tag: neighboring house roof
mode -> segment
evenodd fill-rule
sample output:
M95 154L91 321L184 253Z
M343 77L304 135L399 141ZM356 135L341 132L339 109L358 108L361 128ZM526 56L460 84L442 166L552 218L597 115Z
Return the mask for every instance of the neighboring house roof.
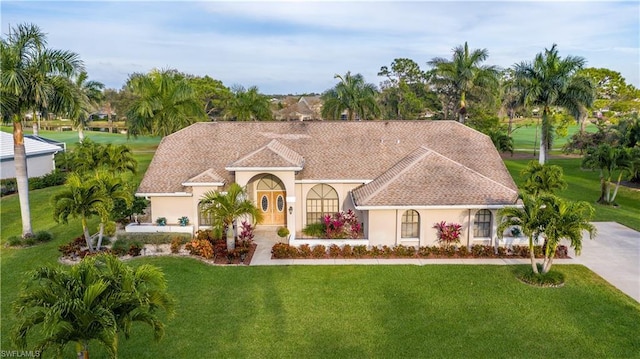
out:
M209 169L223 177L225 184L234 182L234 169L247 168L300 167L295 180L318 181L323 180L372 182L354 191L355 199L363 204L390 205L397 202L429 204L516 203L517 188L495 147L488 136L454 121L325 121L321 122L219 122L197 123L163 138L138 189L138 193L170 193L187 191L183 183Z
M63 150L61 147L45 142L30 138L26 136L24 138L25 149L27 157L30 157L45 154L52 154ZM0 160L14 159L14 149L13 134L5 132L0 132L0 138L1 142L0 147Z
M275 113L276 119L286 120L319 119L321 118L321 112L322 102L319 96L302 96L297 102L291 103L290 99L285 99L283 102L285 107Z

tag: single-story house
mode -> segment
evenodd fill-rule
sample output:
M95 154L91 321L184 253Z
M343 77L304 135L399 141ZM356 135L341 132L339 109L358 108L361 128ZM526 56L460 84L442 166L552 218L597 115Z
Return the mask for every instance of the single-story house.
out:
M210 224L200 211L199 202L207 191L224 191L229 184L235 182L247 189L248 196L264 214L264 220L257 229L275 229L285 225L291 233L290 244L328 244L327 240L302 238L301 231L306 225L320 221L325 215L352 209L363 226L365 238L341 243L393 246L399 244L418 246L435 245L437 233L434 224L443 221L462 225L461 243L466 244L496 244L497 209L517 204L518 189L489 137L456 121L326 121L322 122L223 122L197 123L165 137L161 142L137 191L137 195L150 199L151 218L166 217L169 223L177 223L178 217L187 216L194 230L205 228Z
M27 162L27 170L29 178L42 176L51 173L55 168L54 156L56 152L64 151L64 147L55 144L56 142L36 136L32 138L25 135L24 140ZM13 134L5 132L0 132L1 145L0 148L0 165L1 179L16 178L14 155L14 147Z

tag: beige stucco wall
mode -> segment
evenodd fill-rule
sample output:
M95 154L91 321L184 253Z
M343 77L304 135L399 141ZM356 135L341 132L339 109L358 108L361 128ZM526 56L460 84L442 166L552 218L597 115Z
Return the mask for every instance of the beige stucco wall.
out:
M166 217L167 221L167 224L177 224L180 217L187 216L192 221L197 217L193 207L193 196L187 197L150 197L151 205L151 212L150 214L152 223L154 223L158 217Z

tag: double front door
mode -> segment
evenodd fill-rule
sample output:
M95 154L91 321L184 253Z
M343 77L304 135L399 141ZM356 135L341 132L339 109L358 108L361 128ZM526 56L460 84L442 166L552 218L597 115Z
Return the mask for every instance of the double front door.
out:
M258 191L257 193L257 204L263 216L263 220L261 224L268 225L286 225L286 206L285 191Z

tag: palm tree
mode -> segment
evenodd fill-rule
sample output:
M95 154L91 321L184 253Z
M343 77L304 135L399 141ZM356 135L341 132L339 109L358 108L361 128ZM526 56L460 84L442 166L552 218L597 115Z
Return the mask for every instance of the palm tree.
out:
M582 163L584 167L600 170L601 194L597 202L603 204L609 205L614 204L615 198L617 194L620 183L624 174L630 171L633 166L632 151L630 148L620 147L613 147L607 143L603 143L599 145L600 146L588 148ZM612 178L617 170L618 172L617 182L613 194L611 194L611 188Z
M582 247L583 231L588 231L591 240L596 235L596 229L594 225L589 222L593 216L595 210L589 203L582 201L568 201L552 195L545 200L546 224L544 232L546 239L545 257L542 266L542 274L548 273L551 267L558 245L562 239L566 239L570 241L570 246L574 248L577 256L579 255Z
M533 62L524 62L514 65L516 79L522 95L524 105L542 106L542 125L539 158L540 165L547 161L547 150L552 127L551 119L552 107L563 107L578 118L581 109L590 107L595 99L595 86L587 77L575 75L586 63L583 57L568 56L563 59L559 55L555 44L549 49L545 49L545 53L538 53Z
M502 238L504 231L508 228L515 226L519 227L524 235L528 238L528 242L532 269L534 273L539 274L535 259L534 246L538 241L539 237L544 230L546 226L544 214L544 204L547 199L546 196L537 197L521 191L519 198L522 202L522 206L506 207L499 210L498 215L504 218L498 227L497 231L500 238Z
M127 112L128 133L135 136L142 134L149 134L157 136L166 136L187 126L196 121L207 119L197 94L186 79L175 70L153 70L147 74L132 74L127 83L127 88L137 97Z
M233 87L232 92L232 97L228 99L225 108L225 114L227 118L238 121L253 121L272 120L272 115L268 98L260 93L256 86L252 86L247 90L243 87L238 85Z
M104 193L99 185L94 181L82 179L77 173L72 173L68 177L63 190L54 195L51 200L54 207L53 219L57 222L68 223L69 215L73 218L80 218L82 223L83 233L89 250L93 252L94 250L88 228L87 219L100 213L101 208L103 208L109 200Z
M453 56L451 60L438 57L431 60L427 63L434 67L432 81L436 86L451 89L457 98L458 102L458 121L464 123L468 111L467 109L468 97L481 99L490 97L493 90L498 85L498 70L496 66L481 65L488 57L489 54L487 49L477 49L470 51L466 41L463 45L458 46L453 49Z
M99 232L96 250L100 252L103 238L105 224L109 219L111 213L115 205L115 201L119 199L124 201L124 203L129 207L133 201L131 192L127 185L120 176L114 176L112 172L105 170L96 171L92 179L96 185L100 188L104 200L99 203L97 210L101 219L99 227Z
M360 73L353 76L348 72L343 76L337 74L333 77L341 81L335 87L324 92L322 95L323 104L321 113L323 118L334 120L340 119L343 112L346 110L347 114L347 120L352 121L356 117L363 120L378 116L380 112L376 99L377 90L375 85L365 82L364 78Z
M520 173L524 180L523 189L529 194L535 196L545 193L548 194L554 194L558 191L566 188L567 184L563 177L563 171L561 166L545 164L543 166L534 160L529 162L525 168Z
M52 348L60 358L67 344L74 342L81 346L83 357L88 359L90 341L97 341L104 347L111 358L117 358L118 333L123 333L126 339L130 337L133 322L142 322L151 325L156 339L160 339L164 333L164 325L157 315L159 310L165 310L169 315L173 315L174 301L167 292L167 282L162 272L154 266L147 265L131 268L111 254L86 257L78 264L67 270L59 267L42 267L30 272L25 286L14 303L14 311L18 322L12 333L12 341L20 348L26 348L30 332L38 331L38 341L34 349L42 351Z
M138 163L129 147L125 145L119 145L107 144L102 151L102 159L105 167L110 170L120 173L129 172L135 174L137 173L137 169Z
M96 81L88 81L88 76L86 71L82 71L75 79L73 85L79 99L71 112L75 127L76 126L78 130L79 143L84 140L84 133L83 131L89 120L90 115L90 111L98 107L99 103L103 100L104 96L102 91L105 87L103 83Z
M10 29L6 37L0 40L0 110L4 121L13 123L14 155L16 170L16 178L21 211L23 237L31 236L33 232L31 224L29 203L28 182L28 175L22 123L22 118L28 111L32 111L35 121L35 112L39 109L52 109L50 101L55 91L55 83L81 70L83 66L77 54L67 51L50 49L46 48L46 37L40 28L32 24L22 24Z
M262 214L251 201L247 198L245 189L236 183L232 183L227 190L227 192L220 192L210 191L204 194L200 202L204 207L204 213L211 216L216 227L226 232L227 238L227 247L230 252L235 249L235 244L233 228L234 223L239 217L248 215L251 216L254 224L262 222Z

